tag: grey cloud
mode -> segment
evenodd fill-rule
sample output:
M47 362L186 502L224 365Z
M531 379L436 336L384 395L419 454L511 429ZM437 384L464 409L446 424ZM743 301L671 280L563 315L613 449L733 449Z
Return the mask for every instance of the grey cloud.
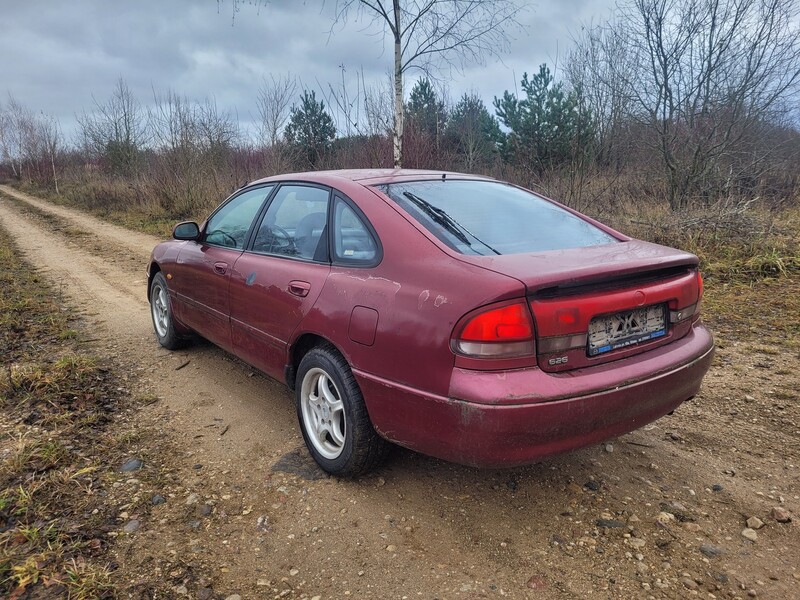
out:
M391 66L391 47L378 30L363 20L337 25L330 37L334 2L273 1L257 9L244 4L231 25L231 3L211 0L149 0L110 2L103 0L77 0L71 3L17 2L3 0L4 35L0 37L0 56L5 57L0 83L0 103L9 91L29 108L58 116L67 132L73 130L75 114L92 107L92 96L101 101L108 97L117 78L123 77L141 102L151 103L154 91L172 90L192 98L214 97L219 107L235 109L244 121L253 113L257 89L263 76L292 72L310 89L340 85L342 65L349 85L354 85L356 73L363 73L368 84L382 82ZM571 33L587 22L606 17L612 0L568 0L542 3L523 13L525 29L516 33L510 52L499 61L491 60L446 77L453 100L469 89L478 92L490 104L492 97L514 87L524 71L532 72L543 62L551 63L569 47Z

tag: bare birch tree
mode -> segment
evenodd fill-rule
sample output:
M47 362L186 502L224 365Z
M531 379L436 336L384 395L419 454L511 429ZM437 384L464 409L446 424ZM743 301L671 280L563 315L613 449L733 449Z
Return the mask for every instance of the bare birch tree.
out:
M58 194L58 176L57 159L62 150L63 138L58 120L54 117L43 113L36 115L9 94L7 107L0 106L0 163L7 163L11 168L13 178L21 180L24 174L29 180L46 181L51 180Z
M366 18L389 34L393 44L394 117L393 122L393 161L396 168L402 166L402 142L404 109L403 78L409 70L416 68L428 72L437 67L463 68L467 63L482 63L487 56L496 56L509 48L508 28L518 26L517 16L521 9L519 1L511 0L337 0L335 23L343 23L353 16Z
M4 160L8 161L12 170L12 174L15 179L22 179L24 163L30 146L30 137L34 128L34 117L31 111L22 105L16 98L9 94L7 106L0 116L0 148Z
M264 78L258 92L257 101L258 120L257 125L257 134L264 153L267 171L271 173L278 173L286 169L291 164L291 153L289 147L285 143L282 135L289 118L291 108L297 92L297 79L288 73L283 76L270 75L270 79Z
M295 98L297 90L297 80L288 72L285 76L270 75L269 80L265 77L258 91L257 101L258 119L258 132L261 142L268 147L273 146L281 141L283 130L289 118L290 110Z
M42 114L38 121L37 134L41 144L41 149L44 155L43 157L49 165L56 194L59 194L57 166L56 165L58 156L62 149L63 137L58 120L54 117Z
M10 115L0 102L0 163L8 163L12 168L12 175L16 176L16 172L13 170L13 166L11 162L10 143L11 126Z
M10 162L10 154L8 148L8 140L10 133L10 121L9 116L1 102L0 104L0 163Z

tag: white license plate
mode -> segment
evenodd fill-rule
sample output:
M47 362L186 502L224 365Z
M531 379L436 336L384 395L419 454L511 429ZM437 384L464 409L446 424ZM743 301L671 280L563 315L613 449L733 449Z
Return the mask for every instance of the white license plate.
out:
M594 356L657 338L666 335L666 313L664 305L654 305L592 319L589 325L588 340L588 356Z

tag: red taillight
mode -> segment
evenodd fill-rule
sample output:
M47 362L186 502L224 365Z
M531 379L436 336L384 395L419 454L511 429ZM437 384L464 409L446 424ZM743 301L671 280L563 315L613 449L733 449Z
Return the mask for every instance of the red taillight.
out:
M487 342L496 341L507 341L524 339L532 337L532 329L526 307L520 303L507 306L487 311L471 318L464 327L459 337L463 340Z
M500 358L533 354L533 329L528 307L521 302L487 310L469 318L454 341L454 350L466 356Z

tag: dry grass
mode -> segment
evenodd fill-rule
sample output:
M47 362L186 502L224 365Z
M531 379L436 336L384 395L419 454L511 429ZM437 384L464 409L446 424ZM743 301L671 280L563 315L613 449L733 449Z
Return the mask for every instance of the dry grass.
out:
M630 206L616 216L617 226L630 235L658 243L685 249L698 255L706 278L729 282L753 282L765 277L785 276L800 270L800 208L792 207L773 212L767 204L742 203L731 206L721 204L696 209L686 213L675 213L660 206L639 203L635 208Z
M651 206L627 212L627 225L616 223L619 227L631 235L655 242L685 249L699 256L706 284L703 305L703 317L715 331L724 332L728 339L757 339L788 349L800 349L800 207L785 207L774 212L767 204L752 202L741 211L742 205L718 205L681 214Z
M0 258L5 266L0 276L0 419L0 513L0 596L10 598L102 598L114 596L110 567L105 559L106 532L115 527L107 518L93 516L94 509L103 505L98 490L103 487L108 467L107 457L119 453L104 429L119 406L121 394L112 375L96 364L95 360L77 349L76 334L55 293L44 285L37 274L21 262L5 233L0 230Z
M165 237L169 235L173 226L177 221L188 220L202 221L236 186L216 186L206 184L204 188L192 190L193 200L168 198L155 180L143 178L139 180L127 180L97 172L73 174L65 178L60 187L60 194L56 195L53 190L41 187L29 182L17 185L21 190L47 199L55 203L80 208L109 221L134 230Z
M713 330L726 333L727 339L757 339L763 344L773 344L777 347L796 352L800 349L800 274L795 272L783 277L770 277L751 282L724 282L717 280L706 286L706 292L703 302L703 319L711 324ZM764 353L758 346L753 351Z

